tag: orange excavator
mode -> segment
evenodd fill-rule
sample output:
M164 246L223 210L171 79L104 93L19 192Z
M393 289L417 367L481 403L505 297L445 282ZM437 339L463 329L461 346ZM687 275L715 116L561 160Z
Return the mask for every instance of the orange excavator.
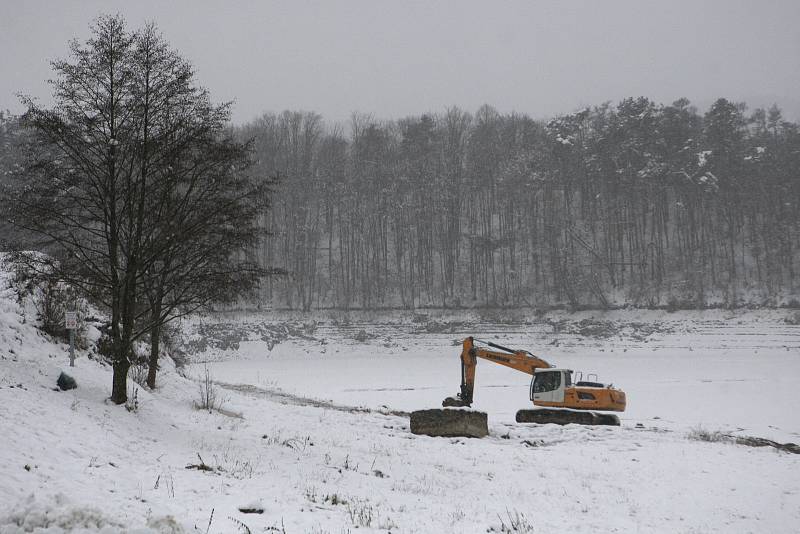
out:
M464 340L461 355L461 392L455 397L448 397L441 404L445 407L468 407L472 405L475 380L475 373L478 357L532 375L530 398L534 405L545 408L519 410L516 415L516 422L604 425L620 425L617 415L597 413L591 410L624 412L626 405L626 395L621 389L595 381L589 381L572 381L572 370L557 368L540 358L525 350L510 349L497 344L468 337ZM477 342L491 348L475 346Z

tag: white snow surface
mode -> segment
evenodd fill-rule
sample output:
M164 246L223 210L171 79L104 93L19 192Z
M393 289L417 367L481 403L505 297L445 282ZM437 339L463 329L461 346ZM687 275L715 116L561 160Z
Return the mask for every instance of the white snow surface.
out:
M225 402L221 412L194 409L198 384L166 365L156 391L138 390L139 408L135 413L107 402L112 370L81 353L74 368L68 368L67 347L39 333L4 288L0 294L0 533L37 532L226 533L251 532L324 533L367 532L498 532L515 524L518 532L550 532L567 528L574 532L795 532L800 520L800 456L776 450L688 439L689 431L699 428L799 442L800 425L794 385L800 370L800 329L782 322L791 312L621 313L602 316L603 320L661 324L663 331L637 337L624 332L600 339L556 331L550 324L535 321L504 325L468 321L433 332L399 316L384 320L369 315L342 325L319 315L306 332L273 344L253 335L234 349L208 349L193 355L188 375L198 375L206 364L220 385ZM448 439L411 435L405 410L434 407L459 388L458 340L467 334L527 349L562 367L596 373L627 391L629 404L620 428L514 424L514 411L528 406L528 376L480 361L475 408L488 412L491 436L483 439ZM229 324L248 332L259 324L298 321L296 317L253 314L202 319L203 324ZM79 388L65 393L52 389L62 369L76 378ZM263 506L264 514L242 514L238 509L245 502ZM200 320L183 326L195 332ZM586 313L570 321L600 316ZM202 464L212 470L185 468Z

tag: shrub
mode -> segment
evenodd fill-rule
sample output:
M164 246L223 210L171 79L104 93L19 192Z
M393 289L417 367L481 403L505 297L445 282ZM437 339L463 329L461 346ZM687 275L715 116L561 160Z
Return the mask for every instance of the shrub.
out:
M65 311L76 311L79 318L87 315L87 307L85 301L79 297L74 289L62 282L52 279L47 279L38 286L33 296L33 303L38 315L41 325L41 329L46 333L58 339L65 341L69 341L69 333L65 325ZM88 341L86 337L86 328L82 321L79 321L75 334L75 346L79 349L88 349Z
M10 254L9 263L13 270L13 276L10 285L24 311L24 301L29 298L36 311L41 330L59 340L69 341L69 333L64 324L66 311L76 311L79 318L86 317L88 313L88 305L86 300L80 296L77 290L59 278L57 274L58 263L44 254L24 252L18 252ZM75 335L75 346L79 349L87 349L89 345L86 335L86 326L79 320Z
M127 411L135 413L138 412L139 407L138 396L138 388L135 386L131 386L129 389L126 404L125 402L125 407Z
M346 509L352 523L355 527L371 527L375 516L374 510L371 504L363 502L358 502L346 505Z
M698 426L692 428L686 436L691 440L710 442L728 442L732 441L732 437L720 431L710 431Z
M207 366L204 366L204 374L201 378L199 384L199 399L195 403L196 408L209 411L220 409L224 403L224 399L220 395L217 387L214 383L213 378Z
M147 358L141 357L131 357L131 365L129 369L129 378L142 387L146 387L146 383L149 369L148 361Z
M515 533L531 533L534 531L533 526L526 517L525 515L515 510L513 513L507 510L506 511L506 518L498 516L500 523L499 529L491 527L488 532Z
M800 311L797 311L793 313L788 315L784 320L786 324L793 325L800 325Z

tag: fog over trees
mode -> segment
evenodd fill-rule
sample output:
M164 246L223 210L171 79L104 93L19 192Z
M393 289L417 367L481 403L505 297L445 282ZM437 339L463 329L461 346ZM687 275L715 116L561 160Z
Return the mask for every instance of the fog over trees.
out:
M800 298L797 273L800 214L800 132L797 124L784 119L779 108L749 109L745 104L721 98L701 111L684 98L667 105L638 97L597 105L548 120L536 120L522 113L501 114L487 104L472 113L455 107L393 121L355 112L348 124L330 123L317 113L302 111L267 113L246 124L222 126L229 108L221 106L211 129L213 142L231 134L247 152L235 156L248 163L236 169L271 199L257 215L260 235L241 258L255 259L264 272L288 271L288 276L265 278L257 295L235 306L305 310L324 309L519 307L604 308L622 306L682 308L797 305ZM0 164L3 182L25 177L18 142L28 134L18 117L0 112ZM147 196L156 200L167 182L158 179ZM6 244L15 240L13 227L0 226ZM178 176L176 164L164 165L166 176ZM182 248L174 243L170 258L183 255ZM225 289L228 301L242 292ZM143 233L148 240L159 233L153 228Z
M346 127L331 125L313 111L266 114L236 130L241 139L254 139L255 175L282 178L262 227L274 235L257 251L262 265L286 267L291 276L267 280L255 305L295 309L338 308L518 306L610 307L618 305L684 307L796 304L800 210L800 137L797 124L783 120L779 108L748 110L746 105L721 98L703 113L684 99L665 105L640 97L599 105L542 122L520 114L502 115L487 104L473 114L457 108L388 122L356 113Z

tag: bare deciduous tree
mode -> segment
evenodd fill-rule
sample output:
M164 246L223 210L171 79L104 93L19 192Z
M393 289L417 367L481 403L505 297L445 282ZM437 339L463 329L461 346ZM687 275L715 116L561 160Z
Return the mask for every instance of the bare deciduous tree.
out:
M72 42L70 59L53 62L55 106L45 109L29 98L23 124L33 133L27 145L30 161L15 187L8 188L12 222L37 238L26 245L51 253L60 275L109 311L113 367L112 400L119 405L127 400L126 380L133 343L149 334L157 360L159 328L165 322L216 300L234 298L252 288L264 271L244 255L258 240L256 221L265 204L267 182L255 183L244 175L249 163L249 148L226 135L229 105L212 105L207 91L196 86L191 66L173 50L151 24L138 31L129 31L120 17L103 16L92 27L92 37L85 43ZM153 362L150 384L154 386L156 366Z

